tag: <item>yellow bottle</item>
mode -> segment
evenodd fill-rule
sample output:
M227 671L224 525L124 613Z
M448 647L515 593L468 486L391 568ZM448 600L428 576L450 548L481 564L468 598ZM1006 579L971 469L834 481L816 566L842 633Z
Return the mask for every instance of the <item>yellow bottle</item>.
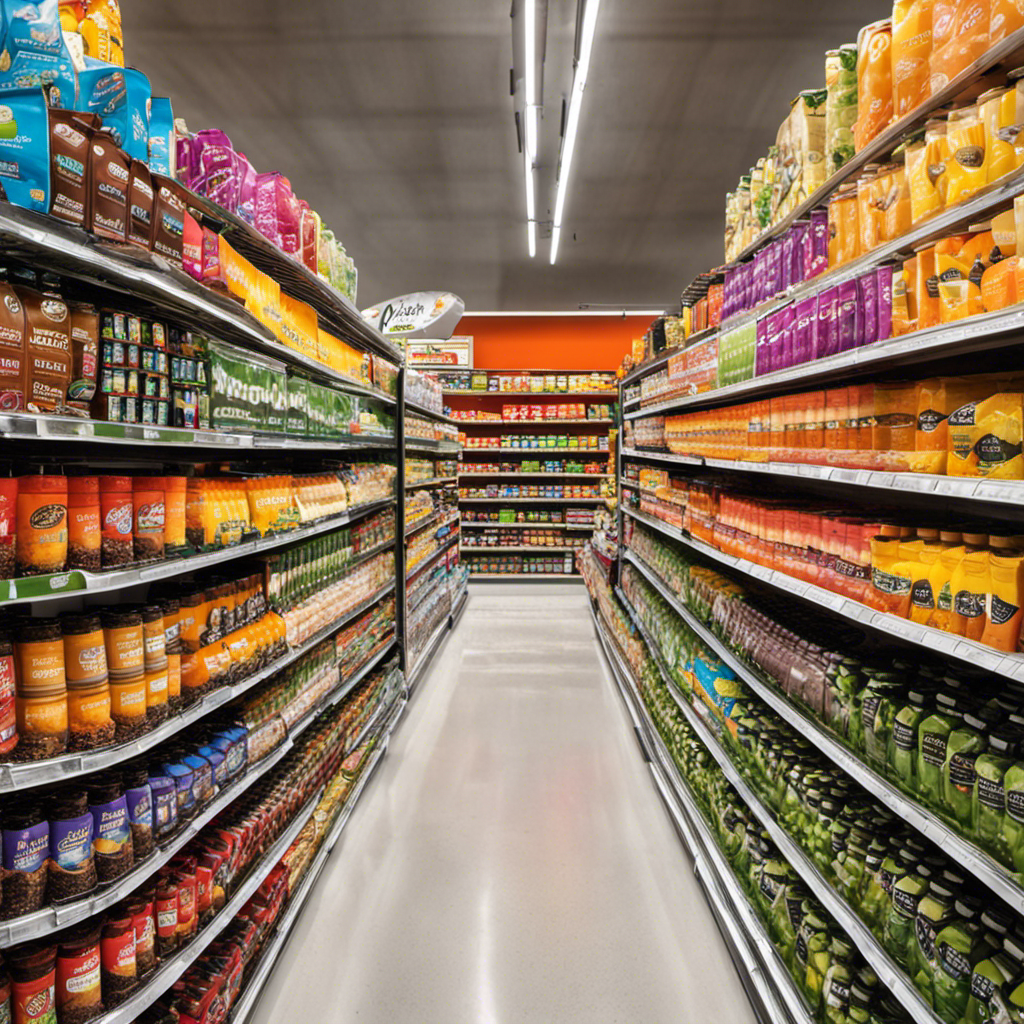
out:
M909 618L913 621L925 625L936 608L936 600L930 578L933 567L945 548L940 539L939 530L930 528L918 528L919 541L915 551L915 559L910 568L912 582Z
M1020 649L1021 626L1024 619L1024 554L1016 538L992 535L989 539L990 543L989 590L987 597L987 618L981 641L985 645L1006 652L1016 652Z
M929 617L926 624L931 627L948 631L952 610L952 592L951 583L953 574L966 552L961 534L954 531L940 531L940 539L943 549L934 563L929 574L929 581L935 601L935 609Z
M990 555L987 535L964 533L965 554L951 575L952 609L948 628L950 632L971 640L980 641L986 625L986 601L990 586Z

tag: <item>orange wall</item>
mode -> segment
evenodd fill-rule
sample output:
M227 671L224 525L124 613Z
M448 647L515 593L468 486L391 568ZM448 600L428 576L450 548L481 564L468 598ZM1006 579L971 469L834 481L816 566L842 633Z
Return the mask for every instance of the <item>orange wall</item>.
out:
M644 335L652 320L653 316L566 316L476 317L467 314L454 332L458 336L472 336L474 340L474 367L483 369L594 370L612 371L618 368L623 358L631 349L632 338Z

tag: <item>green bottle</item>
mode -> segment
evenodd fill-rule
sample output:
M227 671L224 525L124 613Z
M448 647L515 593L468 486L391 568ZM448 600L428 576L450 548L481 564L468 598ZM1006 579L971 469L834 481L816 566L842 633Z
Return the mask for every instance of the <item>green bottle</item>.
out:
M933 978L938 966L936 947L936 935L956 918L955 903L963 882L962 877L944 869L930 879L928 892L922 895L918 903L914 926L915 938L908 967L908 971L915 985L929 1004L932 1000Z
M899 788L912 795L917 795L918 731L921 722L926 716L931 697L924 690L912 689L908 693L906 702L897 713L893 721L887 756L888 774Z
M933 872L929 864L920 861L909 851L905 850L900 852L900 859L906 867L906 874L893 885L892 901L883 929L883 944L890 955L905 971L910 971L915 938L915 926L918 904L928 891Z
M988 749L977 757L975 764L977 779L972 801L971 836L996 859L1005 865L1011 865L1012 861L1005 833L1006 804L1005 778L1007 773L1019 760L1021 734L1016 726L1009 725L992 730L988 737Z
M946 1021L960 1021L966 1013L971 992L971 979L977 965L1002 948L1002 936L987 929L981 921L980 900L961 896L955 904L956 917L936 935L937 968L933 978L933 1005L937 1013Z
M824 1008L824 1019L830 1024L846 1024L854 975L853 968L855 949L848 938L837 936L832 939L828 950L830 961L822 986L822 992Z
M916 767L917 774L916 785L918 798L936 811L941 811L943 804L943 771L946 761L949 736L962 720L963 708L958 706L957 697L948 691L943 691L936 695L934 710L920 722L918 729L918 757Z
M806 951L806 967L803 986L804 992L812 1009L816 1013L821 1008L824 983L831 961L829 950L831 942L827 924L823 917L813 913L805 917L801 934Z
M988 747L987 737L990 723L971 712L965 712L961 721L949 736L946 751L946 760L943 770L943 800L942 809L946 816L954 820L962 834L976 842L976 834L971 830L977 780L976 763L978 758Z
M898 708L905 699L907 687L894 673L877 673L870 678L864 691L860 709L861 730L862 741L860 747L853 747L863 754L866 762L873 770L884 777L886 773L888 748L892 727Z

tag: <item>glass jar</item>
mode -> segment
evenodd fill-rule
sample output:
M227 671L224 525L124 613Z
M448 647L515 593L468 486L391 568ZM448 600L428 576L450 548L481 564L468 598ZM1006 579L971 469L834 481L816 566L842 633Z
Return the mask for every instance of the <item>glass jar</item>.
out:
M131 831L128 819L127 803L120 778L111 772L91 777L88 793L89 809L93 819L94 848L98 878L102 883L116 880L131 870L134 860Z
M144 644L144 670L146 689L146 713L148 728L154 728L167 719L169 713L168 694L168 660L166 650L166 639L162 608L158 605L145 605L141 610Z
M56 980L55 965L57 949L55 945L39 942L19 947L5 952L11 973L12 1017L13 1024L28 1024L40 1020L48 1022L56 1020Z
M87 1022L103 1014L104 1010L101 981L100 925L87 924L65 934L58 946L55 965L55 985L57 1020L62 1021Z
M137 738L146 732L148 727L142 613L130 607L115 607L102 610L101 616L104 632L112 707L111 713L116 729L116 740L120 743Z
M68 489L66 477L55 475L35 475L18 477L16 553L17 573L20 577L63 572L66 567L68 552Z
M64 753L67 748L69 729L69 720L63 646L59 622L55 619L25 619L18 622L15 643L15 659L17 667L15 699L19 740L15 755L18 760L37 760L50 758Z
M44 905L47 886L47 866L50 850L49 824L39 803L28 800L4 806L2 818L2 850L3 882L0 918L9 919L36 912Z
M103 999L108 1009L118 1006L128 998L138 987L138 972L136 956L136 943L134 921L123 903L113 908L102 929L101 954Z
M68 544L67 569L98 572L102 568L101 553L101 519L99 489L99 478L95 476L67 477L68 503Z
M111 715L111 701L104 638L100 615L96 613L65 613L60 616L69 721L69 750L87 750L107 745L113 741L115 734L115 725Z
M93 890L98 883L93 844L93 819L88 806L88 796L85 789L70 788L55 792L49 800L48 825L50 836L50 859L48 863L48 901L57 903L77 898Z

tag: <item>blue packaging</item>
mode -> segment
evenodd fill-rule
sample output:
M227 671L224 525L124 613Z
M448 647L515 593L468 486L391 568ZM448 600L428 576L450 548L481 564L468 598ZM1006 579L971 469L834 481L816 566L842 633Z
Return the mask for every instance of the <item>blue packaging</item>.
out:
M59 107L73 107L75 98L75 75L70 53L65 42L60 22L58 0L0 0L1 31L3 36L3 46L0 57L0 92L23 90L45 86L53 87L50 103Z
M50 211L50 165L49 126L47 107L42 89L34 89L0 94L0 181L11 204L46 213Z
M152 809L154 833L157 840L173 834L177 827L177 792L175 780L160 767L150 768L149 780L152 797Z
M149 109L149 135L148 144L149 152L148 161L151 173L161 174L168 177L175 176L171 158L174 151L174 120L171 100L166 97L151 97Z
M151 90L148 78L135 68L124 68L87 57L85 70L78 73L78 101L75 108L101 116L105 128L110 130L116 144L132 158L149 161L149 113Z
M197 810L201 810L213 799L214 793L213 773L211 763L198 754L189 754L181 758L182 763L193 771L194 775L192 788Z
M219 792L227 785L230 780L228 773L228 764L226 756L223 751L207 744L199 748L198 754L207 760L212 766L215 791Z
M192 769L183 763L164 763L163 770L175 781L177 800L177 812L179 821L184 822L194 817L196 809L195 795L193 791L194 773Z

